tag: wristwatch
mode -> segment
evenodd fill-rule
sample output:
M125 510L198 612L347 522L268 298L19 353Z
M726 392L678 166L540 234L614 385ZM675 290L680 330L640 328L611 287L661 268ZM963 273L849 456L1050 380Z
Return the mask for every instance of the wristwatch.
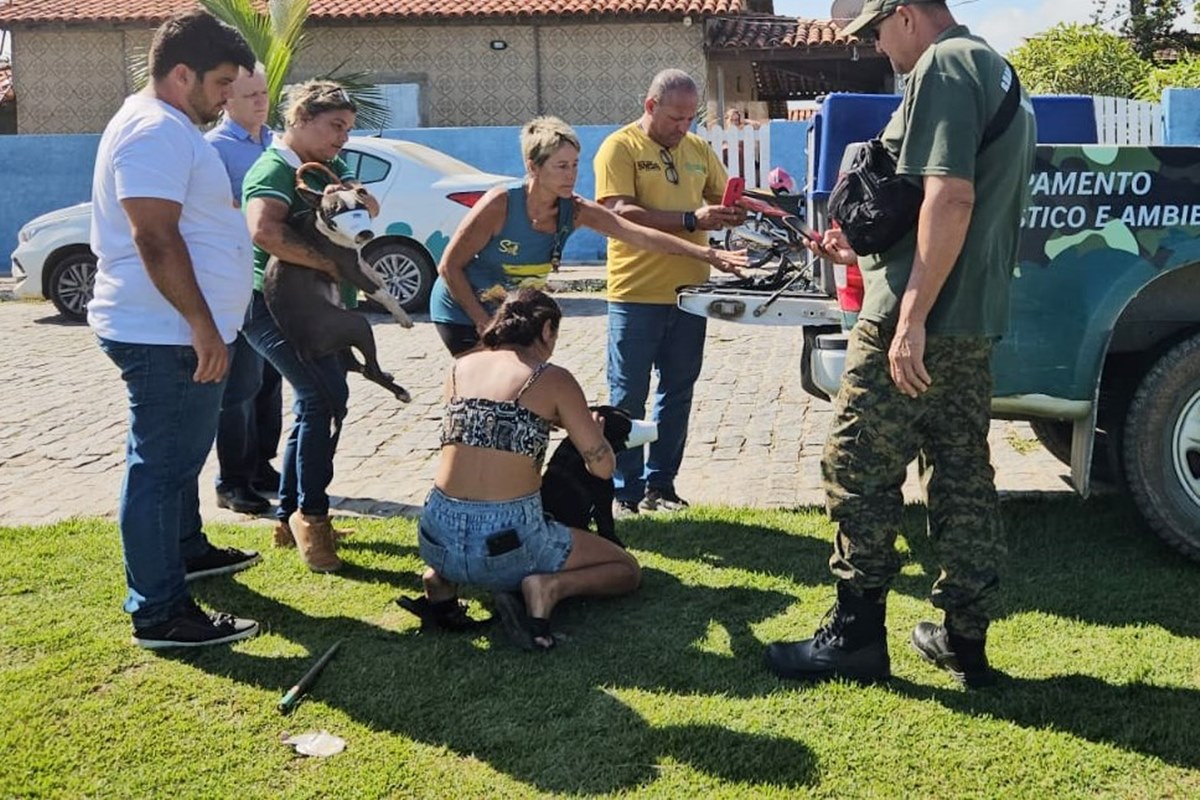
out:
M692 211L683 212L683 225L687 232L695 232L697 228L697 219L696 214Z

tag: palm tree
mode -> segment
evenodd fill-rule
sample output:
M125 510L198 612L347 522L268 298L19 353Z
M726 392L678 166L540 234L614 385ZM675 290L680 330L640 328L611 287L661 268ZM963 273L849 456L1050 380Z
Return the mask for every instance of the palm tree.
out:
M308 16L309 0L269 0L265 14L256 10L251 0L200 0L201 5L211 14L238 30L246 40L258 60L265 67L271 111L268 123L277 128L281 120L281 101L295 58L306 44L305 22ZM387 126L390 116L377 87L367 82L368 74L364 72L338 73L346 65L344 61L328 73L317 78L335 81L345 87L358 106L357 121L359 127L381 129Z
M201 5L214 16L238 30L246 40L266 74L271 112L267 123L273 128L278 128L282 120L282 99L295 58L307 43L304 26L308 16L309 0L269 0L265 14L256 10L251 0L199 0ZM347 62L343 62L329 72L316 78L334 81L345 87L357 106L357 126L368 129L384 129L390 121L390 115L378 87L368 81L369 74L365 72L340 73ZM130 67L135 87L142 87L149 81L145 51L133 54Z

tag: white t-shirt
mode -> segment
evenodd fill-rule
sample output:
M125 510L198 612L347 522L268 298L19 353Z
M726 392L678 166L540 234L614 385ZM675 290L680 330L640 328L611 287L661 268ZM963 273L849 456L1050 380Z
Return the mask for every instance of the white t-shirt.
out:
M152 283L134 243L130 223L120 202L125 198L153 198L169 200L182 205L179 229L190 255L196 279L223 340L232 342L243 321L251 297L253 258L251 241L244 216L232 206L228 176L218 153L184 113L159 100L142 94L130 96L107 126L99 144L94 172L90 244L98 259L94 296L88 307L88 323L101 338L130 343L181 345L191 344L191 327Z

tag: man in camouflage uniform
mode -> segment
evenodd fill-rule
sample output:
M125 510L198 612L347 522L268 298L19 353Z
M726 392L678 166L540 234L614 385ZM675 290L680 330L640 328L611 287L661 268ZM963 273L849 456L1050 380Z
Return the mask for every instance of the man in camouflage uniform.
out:
M907 79L904 98L881 137L897 162L896 172L924 185L916 229L880 255L858 257L841 231L827 231L817 252L840 263L860 262L866 290L863 309L850 337L846 363L822 466L829 512L838 529L830 566L838 580L836 604L812 640L775 643L767 651L768 666L781 677L806 680L837 678L872 681L891 677L884 622L887 588L901 566L894 544L903 506L902 487L908 464L917 457L927 498L929 533L942 567L930 598L944 613L944 625L920 622L910 639L920 655L972 688L994 682L985 654L986 634L1005 550L987 441L992 385L990 362L992 344L1007 326L1009 287L1034 156L1035 126L1031 105L1023 93L1005 130L981 150L984 133L1001 106L1014 77L1009 65L983 41L955 22L945 4L936 0L868 0L861 15L843 31L850 34L873 28L877 47Z

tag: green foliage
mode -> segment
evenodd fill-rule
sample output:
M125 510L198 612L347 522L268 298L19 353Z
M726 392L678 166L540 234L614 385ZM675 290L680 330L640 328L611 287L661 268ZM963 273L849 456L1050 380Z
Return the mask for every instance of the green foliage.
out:
M1175 21L1183 10L1183 0L1128 0L1128 14L1121 28L1122 32L1129 40L1137 54L1145 59L1152 59L1155 52L1164 47L1172 46L1175 32Z
M1200 58L1184 51L1175 63L1155 68L1136 85L1135 95L1138 99L1160 101L1164 88L1200 88Z
M251 0L200 0L202 6L210 13L239 31L246 40L257 59L265 67L271 111L268 123L276 129L281 121L281 104L284 88L295 58L304 45L305 38L304 25L308 15L309 0L276 0L267 4L267 13L258 12Z
M281 128L285 100L285 92L295 60L307 43L304 27L309 11L309 0L272 0L266 4L266 13L257 10L258 3L248 0L200 0L200 4L210 13L239 31L246 40L266 74L271 111L268 120L270 127ZM346 62L327 73L315 77L337 82L344 86L359 108L356 121L359 128L387 128L390 117L379 90L368 81L369 75L363 72L339 74ZM143 54L141 61L143 74L145 59Z
M1128 41L1095 25L1066 24L1061 23L1045 32L1033 37L1009 53L1009 59L1017 70L1027 91L1032 94L1088 94L1132 98L1136 84L1145 77L1151 66L1136 53Z
M261 564L238 575L197 580L189 588L203 605L259 619L264 633L234 646L152 654L129 645L117 523L83 518L39 528L0 528L0 753L0 797L404 798L491 797L748 798L1180 798L1200 796L1200 759L1195 730L1200 711L1200 605L1196 600L1196 567L1154 541L1127 500L1111 496L1082 501L1063 493L1054 498L1009 500L1001 504L1010 552L988 650L993 664L1007 675L994 690L966 692L918 659L905 642L916 621L941 618L927 598L939 567L918 506L906 509L897 540L904 563L887 602L893 681L873 688L837 683L807 687L773 678L761 664L765 642L809 636L835 593L827 565L834 528L818 508L785 512L711 507L617 522L643 568L643 585L630 597L566 601L555 610L554 627L568 636L552 653L519 652L496 629L479 636L417 632L417 621L391 601L421 591L415 520L360 518L338 549L347 566L333 576L309 573L293 550L266 549ZM274 705L320 653L339 638L343 647L290 717L280 717ZM324 729L347 740L347 750L328 759L303 759L279 742L283 736ZM271 534L262 523L205 526L219 544L263 549ZM482 617L486 592L470 592L471 614Z

